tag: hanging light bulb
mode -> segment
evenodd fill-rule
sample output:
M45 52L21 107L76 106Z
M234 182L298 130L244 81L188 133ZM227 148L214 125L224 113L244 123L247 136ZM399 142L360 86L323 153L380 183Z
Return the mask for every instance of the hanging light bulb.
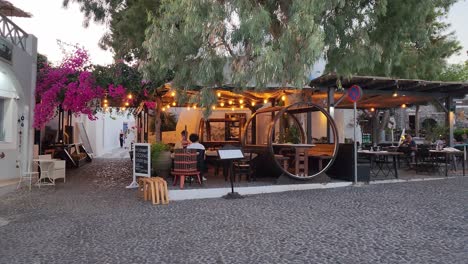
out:
M369 110L372 112L376 111L375 110L375 108L373 107Z
M125 102L125 106L129 106L129 103L127 102Z
M107 103L109 101L106 99L104 99L104 103Z
M236 108L232 107L231 110L234 111L234 109Z
M108 105L107 103L106 103L104 103L104 107L106 107L107 109Z
M197 107L195 103L193 106L193 109L196 109Z
M243 109L244 107L244 105L241 105L240 108Z
M251 102L251 106L255 106L256 103L253 101Z
M284 95L282 95L281 100L284 101L286 100L286 96Z
M243 104L244 100L242 99L240 99L239 102L241 104Z
M167 109L171 109L169 108L171 107L169 103L167 106Z
M234 104L233 103L232 99L231 101L230 99L228 103L230 104L228 105L230 105Z
M176 102L174 102L173 101L172 106L176 106Z
M167 109L164 107L163 106L162 111L165 111Z
M214 106L213 104L212 109L215 110L216 108L215 104Z
M127 97L129 98L127 99L132 99L132 97L133 97L131 93L130 94L129 93Z
M123 107L121 108L123 112L124 111L126 110L126 107Z
M402 104L401 106L402 108L406 108L408 106L406 104Z
M172 97L176 96L175 95L175 91L172 91L171 94Z
M397 91L395 90L392 95L393 97L397 97L398 95Z
M221 97L221 92L218 92L217 95L217 97Z
M220 105L222 107L224 107L225 103L224 105L224 102L221 102Z
M263 103L264 101L264 104L266 104L268 103L268 99L264 99Z

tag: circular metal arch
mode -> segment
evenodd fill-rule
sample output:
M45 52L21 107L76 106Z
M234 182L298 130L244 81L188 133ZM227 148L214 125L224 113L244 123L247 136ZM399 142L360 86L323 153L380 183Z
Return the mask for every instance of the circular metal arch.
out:
M318 105L313 103L307 102L297 102L282 109L276 114L273 120L270 124L268 131L268 149L271 156L274 160L276 164L281 170L285 174L292 178L303 180L307 180L315 177L326 171L330 168L334 161L337 155L339 143L338 131L335 123L333 119L330 115L325 109ZM316 173L312 175L301 176L293 174L286 170L281 165L275 157L273 146L272 137L273 129L281 116L289 110L298 106L306 106L310 109L316 108L323 114L326 116L328 123L331 127L333 132L334 144L333 154L332 157L326 166ZM304 111L305 113L309 111Z

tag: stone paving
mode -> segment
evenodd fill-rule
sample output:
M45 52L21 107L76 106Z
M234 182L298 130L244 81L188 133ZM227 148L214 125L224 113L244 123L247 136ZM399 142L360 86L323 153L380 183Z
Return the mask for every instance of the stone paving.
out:
M468 223L467 219L468 177L408 183L383 184L320 190L302 191L250 196L239 200L211 199L173 202L166 206L154 206L137 198L135 191L123 188L128 182L129 167L125 160L94 160L78 170L70 171L65 185L61 183L54 187L33 188L30 193L26 188L0 196L0 263L248 263L465 263L468 258Z

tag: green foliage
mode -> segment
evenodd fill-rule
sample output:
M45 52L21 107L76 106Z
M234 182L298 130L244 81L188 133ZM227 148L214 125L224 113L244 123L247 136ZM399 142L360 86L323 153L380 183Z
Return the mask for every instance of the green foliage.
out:
M468 136L468 128L458 128L460 129L455 129L454 132L454 139L459 142L462 142L462 136L463 134L467 134Z
M161 142L151 143L151 156L152 164L155 164L155 162L158 158L160 153L164 151L168 151L170 150L170 146Z
M439 77L440 81L453 81L464 82L468 82L468 61L465 61L465 63L455 64L449 65Z
M453 34L447 31L449 25L441 21L456 0L437 0L431 1L409 0L376 1L360 0L235 0L231 1L171 0L71 0L79 4L86 17L85 24L91 19L110 24L110 31L102 39L101 44L114 50L118 58L143 60L141 66L146 78L155 81L172 80L175 87L186 89L195 87L218 87L225 84L243 88L251 87L264 88L266 84L291 85L299 88L308 83L312 65L322 56L327 62L326 71L334 71L343 76L354 74L388 76L404 78L437 79L444 68L446 58L459 51L460 47ZM202 103L208 105L207 98L201 98ZM70 0L64 0L65 6Z
M425 139L431 142L435 142L435 141L440 138L445 139L449 138L446 136L448 136L449 128L444 126L438 125L434 126L428 127L426 129L426 134Z
M298 127L295 125L293 125L288 128L286 128L286 130L284 142L290 143L297 144L301 143L300 134Z
M69 5L69 1L79 4L81 10L85 16L84 25L88 26L91 20L101 23L106 23L110 29L102 38L99 44L104 49L110 49L115 52L115 58L119 59L121 58L129 61L145 59L146 53L142 48L142 44L145 39L145 31L149 24L148 13L152 13L157 14L159 9L160 1L156 0L62 0L65 7Z

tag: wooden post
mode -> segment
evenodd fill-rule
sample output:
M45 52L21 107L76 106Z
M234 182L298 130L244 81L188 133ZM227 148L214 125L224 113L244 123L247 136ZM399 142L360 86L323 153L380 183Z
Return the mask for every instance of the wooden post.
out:
M162 138L161 129L161 117L162 103L162 99L158 94L156 97L155 120L155 138L156 142L161 142L161 136Z
M419 132L420 128L419 115L419 110L420 106L418 105L416 105L415 114L415 136L418 137L420 136Z

